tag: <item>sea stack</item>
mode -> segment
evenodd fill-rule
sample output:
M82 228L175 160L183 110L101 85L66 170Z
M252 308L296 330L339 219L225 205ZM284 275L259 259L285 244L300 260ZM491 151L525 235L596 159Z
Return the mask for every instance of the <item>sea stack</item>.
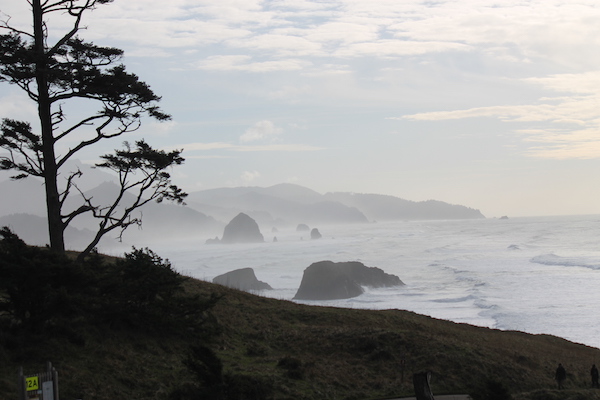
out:
M294 298L300 300L324 300L345 299L355 297L361 295L364 291L363 286L372 287L388 287L405 285L400 278L394 275L388 274L376 267L367 267L363 264L359 262L343 262L322 261L312 264L305 269L300 286Z
M235 243L255 243L264 242L264 238L255 220L243 213L239 213L236 217L235 216L224 229L223 237L220 242L228 244Z
M241 268L218 276L213 279L213 283L220 284L229 287L245 291L253 291L272 290L272 287L267 283L258 280L253 269L251 268Z

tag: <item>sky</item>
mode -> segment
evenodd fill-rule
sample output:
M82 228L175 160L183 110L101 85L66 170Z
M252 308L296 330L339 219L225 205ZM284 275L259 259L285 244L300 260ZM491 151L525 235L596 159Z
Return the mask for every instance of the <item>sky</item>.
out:
M123 63L162 97L161 108L173 117L165 124L146 119L139 130L79 154L82 161L92 163L125 140L145 139L152 145L166 150L183 149L185 164L172 170L173 182L188 192L221 187L262 186L293 182L321 193L340 191L391 195L414 201L434 199L479 209L486 217L588 214L600 214L600 4L595 0L508 0L496 1L474 0L431 1L393 0L116 0L85 15L81 37L100 45L124 49ZM0 86L0 117L35 120L35 105L16 88L3 82ZM0 10L14 26L29 29L31 18L26 0L0 0ZM49 21L50 39L69 29L64 16Z

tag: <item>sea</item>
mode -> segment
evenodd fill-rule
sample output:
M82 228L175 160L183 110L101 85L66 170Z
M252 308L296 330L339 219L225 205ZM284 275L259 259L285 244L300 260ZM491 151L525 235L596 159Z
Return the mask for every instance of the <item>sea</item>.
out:
M356 225L317 226L323 238L312 241L308 232L298 232L293 228L264 232L265 242L252 244L205 244L206 237L172 241L165 239L152 245L152 250L170 261L175 269L186 275L208 281L221 274L240 268L252 267L259 280L268 283L274 290L260 291L258 295L292 301L307 267L317 261L359 261L369 267L377 267L400 278L405 285L391 288L365 288L364 294L350 299L325 301L297 301L304 304L372 310L391 309L407 310L440 319L503 330L515 330L535 334L550 334L600 349L600 215L586 216L564 216L493 219L382 222Z

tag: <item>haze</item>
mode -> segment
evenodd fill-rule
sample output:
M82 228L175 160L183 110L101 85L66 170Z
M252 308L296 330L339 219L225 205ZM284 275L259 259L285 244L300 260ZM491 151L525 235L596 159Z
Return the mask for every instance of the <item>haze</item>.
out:
M83 152L83 162L94 163L98 156L120 146L120 141L146 138L150 144L164 149L183 148L186 164L173 171L175 183L188 191L231 186L268 186L289 181L323 193L334 191L387 194L415 201L434 199L479 209L486 217L600 213L598 176L600 151L600 6L594 1L489 1L293 0L266 1L252 0L117 0L87 15L83 37L97 44L125 49L124 64L164 97L160 106L174 117L172 122L157 125L148 121L138 132ZM0 117L35 121L35 105L15 87L3 83L0 87ZM4 1L0 8L15 26L29 27L31 18L25 1Z

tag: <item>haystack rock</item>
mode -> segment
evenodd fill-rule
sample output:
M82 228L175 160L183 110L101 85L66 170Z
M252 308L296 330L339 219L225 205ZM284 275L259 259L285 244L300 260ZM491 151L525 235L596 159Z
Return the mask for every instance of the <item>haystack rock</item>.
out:
M359 262L343 262L322 261L311 264L304 272L300 287L293 299L304 300L328 300L352 298L361 295L364 291L363 286L372 287L389 287L405 285L397 276L385 273L383 270L375 267L367 267L363 264Z
M264 238L259 229L258 225L254 219L243 213L240 213L231 220L229 224L225 227L221 243L253 243L264 242Z
M272 290L272 287L268 284L257 279L253 269L251 268L241 268L218 276L213 279L213 283L245 291L251 291Z

